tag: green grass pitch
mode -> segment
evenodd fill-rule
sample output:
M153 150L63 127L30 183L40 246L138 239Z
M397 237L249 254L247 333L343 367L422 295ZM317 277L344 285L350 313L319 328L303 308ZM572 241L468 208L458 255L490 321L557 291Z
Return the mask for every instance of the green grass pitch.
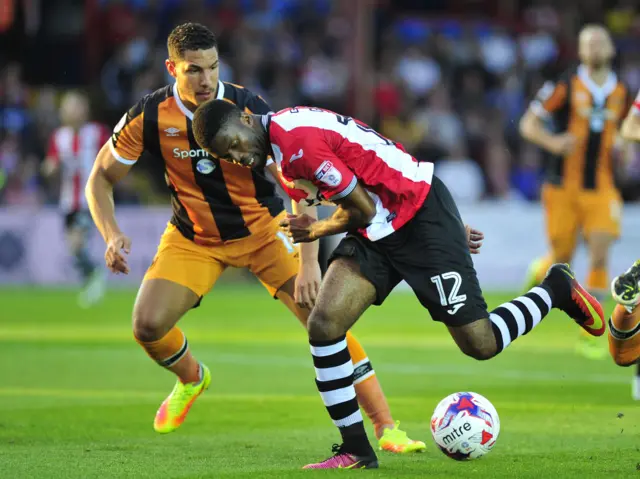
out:
M88 312L76 308L74 292L16 289L0 289L0 476L8 478L249 478L333 477L339 474L363 474L371 478L627 478L640 477L640 405L630 400L630 370L616 367L611 360L587 361L573 354L579 328L563 315L554 313L529 335L520 339L498 358L480 363L461 355L441 324L434 323L411 295L395 294L382 307L369 310L354 330L366 348L386 392L394 414L411 436L427 441L428 452L405 458L381 453L379 471L299 471L303 464L329 457L331 444L339 439L315 389L313 369L304 331L286 310L259 288L221 285L181 322L195 354L212 369L213 381L210 390L197 401L181 430L161 437L151 429L156 409L173 386L173 377L151 362L131 337L130 316L135 291L111 291L103 304ZM445 457L434 445L427 426L434 407L445 395L462 390L477 391L492 400L500 415L503 429L493 452L478 461L459 463ZM491 294L488 299L492 308L510 297Z

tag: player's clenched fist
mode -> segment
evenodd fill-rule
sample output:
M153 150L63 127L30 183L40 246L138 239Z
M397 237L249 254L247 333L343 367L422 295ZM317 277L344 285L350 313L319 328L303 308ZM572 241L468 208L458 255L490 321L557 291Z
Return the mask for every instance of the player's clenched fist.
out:
M288 214L279 224L280 228L285 234L291 238L294 243L310 242L316 240L316 237L313 235L312 226L317 220L306 214L298 215L294 215Z
M105 259L107 267L114 273L119 274L119 273L128 274L129 270L125 256L121 253L129 254L131 249L131 239L123 234L120 234L115 236L108 242L105 254Z

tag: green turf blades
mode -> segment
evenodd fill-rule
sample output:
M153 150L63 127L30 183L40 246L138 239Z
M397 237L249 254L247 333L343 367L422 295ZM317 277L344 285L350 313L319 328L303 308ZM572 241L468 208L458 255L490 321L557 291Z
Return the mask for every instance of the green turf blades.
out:
M313 383L313 370L303 328L284 308L259 288L233 289L219 287L181 323L195 354L210 366L213 377L212 388L198 400L181 430L164 437L153 432L152 425L154 413L173 385L173 377L152 363L131 337L130 316L135 292L112 292L102 306L88 313L75 307L75 292L52 292L14 289L0 292L0 345L0 463L5 477L89 478L202 477L228 477L275 478L308 477L309 471L297 470L304 464L324 458L332 443L338 440ZM443 325L432 322L411 295L394 295L380 308L372 308L354 329L376 368L394 413L412 437L425 440L430 449L420 456L404 457L380 454L380 471L367 471L368 477L462 477L523 478L634 477L639 460L640 410L629 396L630 370L616 367L611 361L591 362L573 354L579 328L558 312L494 360L479 363L460 354ZM435 404L446 395L466 388L489 397L500 413L502 428L496 449L480 460L462 464L451 461L434 448L427 425ZM492 308L511 297L491 294L487 300ZM324 471L328 478L341 472Z

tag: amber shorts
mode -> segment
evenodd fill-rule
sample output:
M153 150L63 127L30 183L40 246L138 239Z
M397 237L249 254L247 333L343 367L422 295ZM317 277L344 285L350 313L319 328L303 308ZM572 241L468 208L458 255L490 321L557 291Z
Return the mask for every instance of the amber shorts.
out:
M558 186L546 184L542 190L542 202L544 207L547 233L551 244L555 252L560 256L570 256L575 248L579 233L588 239L591 234L598 233L606 233L617 239L620 233L620 228L622 201L619 192L613 189L604 191L590 190L571 191Z
M278 230L278 223L286 213L273 219L269 227L263 231L244 238L228 242L219 246L201 246L187 239L170 223L163 234L156 256L143 279L165 279L185 286L201 297L210 291L227 266L250 269L273 296L288 280L298 274L299 258L298 248L290 242L289 238Z

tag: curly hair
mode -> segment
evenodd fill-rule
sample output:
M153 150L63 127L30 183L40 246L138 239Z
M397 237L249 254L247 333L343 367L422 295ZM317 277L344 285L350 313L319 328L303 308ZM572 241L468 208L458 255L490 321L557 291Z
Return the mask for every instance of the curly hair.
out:
M228 121L236 116L240 116L242 112L236 105L223 100L216 100L210 100L202 104L196 110L192 122L192 130L196 141L201 147L207 151L211 151L211 147L216 136L221 129L225 126Z

